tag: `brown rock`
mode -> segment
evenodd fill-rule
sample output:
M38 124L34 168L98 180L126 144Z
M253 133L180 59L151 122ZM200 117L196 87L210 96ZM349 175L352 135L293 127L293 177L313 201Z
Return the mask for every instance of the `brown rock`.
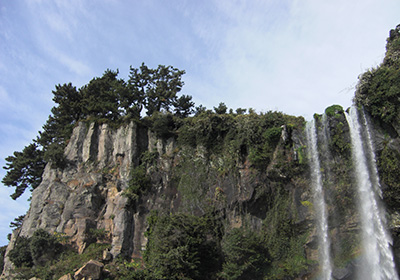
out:
M72 274L69 274L65 275L58 279L61 280L74 280L72 276L70 275Z
M76 271L74 276L75 280L88 279L96 280L101 278L101 276L103 269L104 265L100 262L93 260L91 260L88 262L82 267L77 271Z

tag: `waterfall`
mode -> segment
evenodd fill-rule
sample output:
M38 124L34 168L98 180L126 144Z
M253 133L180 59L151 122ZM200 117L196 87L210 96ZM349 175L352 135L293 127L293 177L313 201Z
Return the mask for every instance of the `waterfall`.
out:
M320 254L322 278L323 280L327 280L331 279L332 269L330 258L330 244L328 230L327 213L322 185L322 179L320 163L317 145L317 135L316 131L315 120L308 123L306 129L307 135L307 139L311 171L311 177L314 194L314 206L318 229Z
M359 279L367 279L376 280L385 279L392 280L399 279L395 270L393 255L390 247L391 239L386 231L385 226L384 211L380 204L380 190L379 179L375 159L371 136L365 116L362 115L363 124L360 124L356 107L351 107L350 112L345 114L350 130L354 168L359 200L359 208L361 223L363 255L362 265L359 274Z

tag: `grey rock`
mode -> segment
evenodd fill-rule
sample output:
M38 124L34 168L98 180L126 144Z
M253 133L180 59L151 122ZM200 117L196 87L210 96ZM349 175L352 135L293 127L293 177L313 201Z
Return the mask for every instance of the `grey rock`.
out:
M103 270L104 265L100 262L93 260L91 260L88 262L77 271L75 272L74 277L75 280L87 279L96 280L101 279L101 277Z

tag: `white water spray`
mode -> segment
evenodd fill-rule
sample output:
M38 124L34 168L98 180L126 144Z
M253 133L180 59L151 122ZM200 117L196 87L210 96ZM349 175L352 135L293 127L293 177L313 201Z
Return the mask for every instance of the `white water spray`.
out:
M356 178L359 200L359 207L361 222L363 254L363 262L359 274L359 278L365 280L369 279L374 280L397 280L399 279L395 269L392 251L390 247L391 241L389 234L385 231L385 226L384 211L379 203L380 191L379 179L375 159L370 132L364 115L363 118L363 127L360 123L356 107L351 107L349 114L345 114L350 128L351 142L352 146L353 162L355 166Z
M306 129L307 135L308 149L310 161L312 185L314 192L314 205L318 228L321 264L321 274L323 280L331 280L332 268L330 257L330 244L328 232L327 212L322 185L322 179L319 156L317 146L317 136L315 124L315 120L308 123Z

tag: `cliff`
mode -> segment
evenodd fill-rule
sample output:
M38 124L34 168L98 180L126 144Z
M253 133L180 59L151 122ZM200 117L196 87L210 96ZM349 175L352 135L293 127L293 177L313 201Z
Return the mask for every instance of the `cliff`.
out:
M182 275L191 279L312 279L326 272L321 257L321 218L327 223L328 248L330 257L329 274L333 279L354 279L365 272L365 231L357 179L358 172L349 113L337 104L326 109L324 114L313 117L319 166L316 171L321 181L323 208L317 206L312 169L311 140L304 119L273 112L262 114L232 114L206 112L182 119L173 118L167 112L145 120L119 124L96 121L82 121L76 124L64 152L66 165L61 168L49 162L44 171L41 184L33 190L31 205L20 229L15 230L7 251L3 278L13 278L18 272L10 261L9 254L23 237L32 238L39 229L63 238L62 245L83 256L95 244L103 244L105 273L111 279L123 279L129 275L133 279L181 279ZM372 153L366 156L367 177L371 178L376 168L380 182L370 182L376 189L373 197L383 209L382 225L389 231L387 247L392 240L393 264L400 268L400 179L396 172L400 166L400 143L397 106L392 97L399 94L398 88L389 89L391 96L384 100L386 109L382 111L379 101L371 94L371 88L378 87L383 78L379 71L398 71L399 27L388 38L388 57L379 68L363 75L356 93L357 116L363 149ZM385 84L396 85L398 79L390 76ZM47 277L61 277L54 271L55 263ZM319 209L327 209L324 217L320 217ZM40 261L34 260L34 267L44 266ZM370 136L371 144L366 143Z
M51 163L46 166L40 186L33 191L31 205L18 235L30 237L39 227L51 233L62 233L70 237L69 241L81 252L93 241L90 237L90 231L94 229L104 230L111 245L111 253L114 258L120 255L131 257L141 256L146 244L147 238L143 235L148 227L147 218L153 209L165 213L175 213L182 212L201 216L211 209L221 219L226 229L245 226L255 230L260 230L269 210L287 212L275 222L284 219L299 226L297 236L302 236L312 228L312 223L307 218L309 209L300 202L310 200L304 163L299 163L298 153L305 144L300 132L286 126L280 129L277 144L273 151L271 161L262 172L252 167L244 147L235 154L212 153L202 146L195 147L178 144L176 138L160 138L148 128L132 123L113 129L108 124L81 123L75 127L65 151L68 166L63 169L52 168ZM134 168L144 164L151 183L149 189L142 193L137 200L131 201L124 193L128 188ZM285 203L285 209L276 209L278 200ZM315 249L310 248L308 253L312 259ZM144 156L153 158L145 162Z

